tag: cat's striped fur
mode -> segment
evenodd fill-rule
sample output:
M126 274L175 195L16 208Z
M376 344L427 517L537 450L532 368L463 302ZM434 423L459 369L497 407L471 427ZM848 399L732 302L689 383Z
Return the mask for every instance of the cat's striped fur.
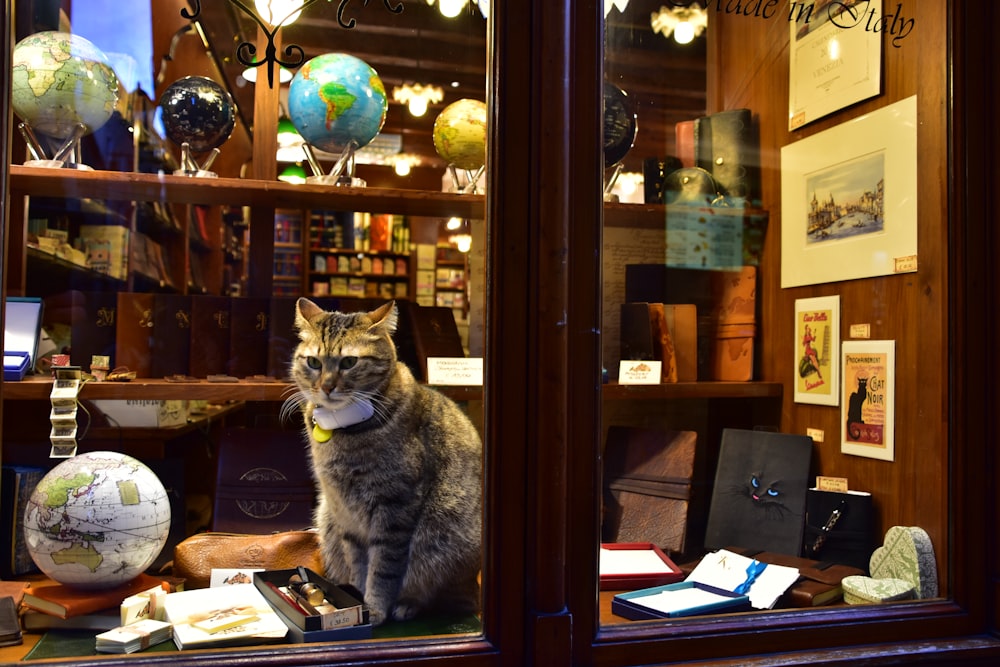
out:
M444 609L465 612L479 610L478 574L481 562L482 448L477 430L456 404L441 394L417 382L405 364L398 362L391 336L396 329L397 311L393 301L367 313L343 313L324 310L304 297L296 304L296 323L300 339L290 369L298 392L285 403L285 410L302 409L318 493L315 515L327 577L336 582L351 584L363 593L373 623L410 618L423 610ZM328 430L315 428L313 416L367 399L374 409L373 417L354 425Z

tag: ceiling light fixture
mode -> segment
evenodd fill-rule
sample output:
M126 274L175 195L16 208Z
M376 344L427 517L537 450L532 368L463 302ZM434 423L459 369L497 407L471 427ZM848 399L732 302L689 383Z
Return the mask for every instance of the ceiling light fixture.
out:
M407 84L393 88L393 99L397 102L407 105L411 114L416 117L423 116L426 112L429 104L442 102L444 94L441 87L430 85L424 86L420 84Z
M624 13L625 10L628 4L628 0L604 0L604 14L606 18L611 11L612 7L617 7L619 13Z
M395 172L399 176L404 177L410 174L412 168L421 164L420 158L414 155L400 153L386 158L386 162L393 167Z
M438 0L438 8L441 14L447 18L454 18L458 16L466 4L467 0ZM468 3L476 7L484 18L488 18L489 6L489 0L468 0ZM427 0L427 5L434 5L435 0Z
M272 26L278 25L285 26L289 25L298 19L301 14L301 9L305 3L301 0L255 0L255 6L258 14L262 20Z
M241 74L242 78L249 83L256 83L257 77L258 67L266 63L262 62L246 68ZM282 84L290 82L292 80L293 76L292 72L284 67L279 67L279 83Z
M706 28L708 19L706 11L697 5L687 7L671 7L663 6L656 12L651 13L651 24L653 31L661 33L666 39L673 34L675 41L680 44L686 44L702 34Z

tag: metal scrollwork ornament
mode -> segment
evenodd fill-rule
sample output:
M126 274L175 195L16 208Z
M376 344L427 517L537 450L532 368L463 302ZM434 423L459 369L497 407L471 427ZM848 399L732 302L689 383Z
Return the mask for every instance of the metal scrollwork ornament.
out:
M305 61L305 51L298 45L291 44L283 48L284 59L278 57L275 36L282 23L287 16L278 21L272 28L250 7L240 0L227 0L234 6L252 18L267 37L267 45L264 50L264 58L257 61L258 46L248 41L241 42L236 48L236 57L241 64L248 67L260 67L266 65L268 86L273 88L275 65L289 69L296 68ZM339 0L337 15L338 24L345 29L352 29L358 24L354 17L345 20L345 11L352 0ZM185 8L180 9L181 16L189 20L196 20L201 14L201 0L194 0L193 12ZM398 14L403 11L403 2L394 5L388 0L383 0L384 7L391 13ZM303 10L319 0L303 0L300 6L288 14ZM371 0L362 0L362 5L366 7Z

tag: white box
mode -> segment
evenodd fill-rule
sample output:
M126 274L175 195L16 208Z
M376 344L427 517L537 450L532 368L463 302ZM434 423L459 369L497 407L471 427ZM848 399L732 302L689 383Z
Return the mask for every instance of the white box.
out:
M186 424L188 416L187 402L182 400L96 400L92 403L105 415L112 426L148 428L161 428L178 426Z

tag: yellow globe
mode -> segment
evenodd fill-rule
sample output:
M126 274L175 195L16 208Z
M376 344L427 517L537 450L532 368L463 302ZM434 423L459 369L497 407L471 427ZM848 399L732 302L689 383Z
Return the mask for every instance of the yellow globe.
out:
M457 167L466 170L476 170L485 163L487 135L487 109L485 103L472 99L461 99L447 106L436 118L433 129L433 141L436 150L441 157Z

